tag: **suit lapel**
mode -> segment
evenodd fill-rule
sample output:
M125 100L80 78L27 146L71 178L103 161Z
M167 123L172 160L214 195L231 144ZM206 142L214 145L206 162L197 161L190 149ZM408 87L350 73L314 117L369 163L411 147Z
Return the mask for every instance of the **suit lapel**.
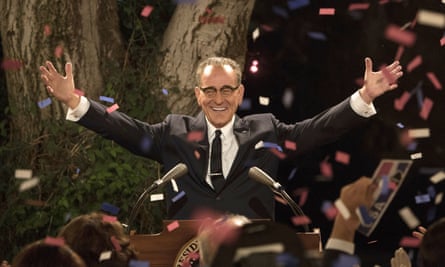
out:
M245 163L245 161L241 160L247 152L251 149L247 144L249 140L250 136L250 129L249 129L247 121L244 120L236 116L233 131L235 136L238 142L239 146L238 151L229 173L228 177L228 182L234 178L232 177L236 177L238 175L233 175L235 171L239 169L241 163ZM241 168L242 170L242 165Z
M205 180L207 174L208 164L209 150L209 146L207 132L207 127L204 113L200 112L190 124L190 131L203 132L203 137L197 144L198 148L199 158L197 158L198 164L194 165L195 171L198 174L199 182L206 184L208 186L207 182Z

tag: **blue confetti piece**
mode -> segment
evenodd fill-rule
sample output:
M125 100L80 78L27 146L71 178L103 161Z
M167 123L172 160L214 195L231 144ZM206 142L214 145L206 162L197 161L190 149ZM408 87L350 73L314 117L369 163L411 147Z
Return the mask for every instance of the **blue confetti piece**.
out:
M288 177L288 181L289 180L293 179L295 175L298 168L293 168L290 173Z
M435 198L436 194L436 191L434 187L433 186L429 186L427 189L428 194L431 198Z
M144 152L149 152L150 149L152 144L152 140L149 136L145 136L141 139L140 144L140 149Z
M169 93L167 89L165 87L164 89L163 87L162 92L164 95L168 95Z
M418 142L414 141L410 143L406 146L406 148L407 150L412 152L413 150L414 152L417 148L418 144Z
M117 207L109 203L105 202L103 202L101 206L101 210L109 213L113 215L117 215L120 209L120 208Z
M324 213L331 208L333 207L331 206L333 206L331 201L326 200L324 201L323 202L321 207L321 211Z
M49 97L39 102L38 103L39 108L42 109L48 106L52 103L51 98L50 99Z
M76 174L79 174L80 172L80 168L77 168L76 170Z
M436 216L437 208L436 206L433 206L429 208L427 212L427 222L431 222L436 220Z
M278 6L274 6L273 5L272 10L275 14L280 16L286 19L289 17L289 16L286 10L285 9Z
M239 107L240 110L250 110L252 105L252 103L251 99L247 98L245 99L244 99Z
M325 34L320 32L308 32L308 36L312 39L324 41L328 40L327 39L327 38Z
M294 10L308 5L310 4L310 1L308 0L288 0L288 7L290 10Z
M172 202L174 203L176 202L184 196L185 196L185 192L183 191L180 192L172 198Z
M173 3L178 4L193 4L197 1L195 0L174 0Z
M357 256L345 254L341 254L335 261L333 261L331 266L334 267L347 267L360 266L360 260Z
M417 101L419 110L421 110L423 106L424 96L423 97L423 92L422 88L419 88L416 92Z
M114 98L104 96L100 96L99 98L100 100L105 102L114 103Z
M401 123L400 122L396 124L397 127L401 129L405 128L405 126Z
M424 195L419 195L415 196L416 205L417 204L427 203L431 201L430 196L427 194L422 194Z
M277 144L269 142L263 142L263 147L266 148L274 148L281 152L283 152L283 149Z
M132 260L131 259L128 266L131 267L149 267L150 265L148 261Z

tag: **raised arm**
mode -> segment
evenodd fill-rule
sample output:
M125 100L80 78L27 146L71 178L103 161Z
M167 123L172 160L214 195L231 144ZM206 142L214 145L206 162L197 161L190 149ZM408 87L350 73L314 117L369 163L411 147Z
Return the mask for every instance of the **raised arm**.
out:
M56 69L50 61L46 61L45 66L40 66L41 78L46 87L48 93L55 97L59 101L63 103L72 109L74 109L79 104L80 98L75 92L74 81L72 71L72 63L66 63L65 70L66 76L62 76Z

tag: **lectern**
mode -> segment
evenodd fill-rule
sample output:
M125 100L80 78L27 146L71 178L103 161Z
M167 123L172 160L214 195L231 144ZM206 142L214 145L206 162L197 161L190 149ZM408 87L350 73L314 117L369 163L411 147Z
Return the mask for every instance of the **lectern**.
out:
M200 225L200 222L196 220L178 220L179 227L169 232L166 227L175 221L167 220L163 222L163 231L158 234L138 234L130 236L130 242L138 252L138 260L146 260L150 262L150 267L181 267L182 262L186 259L189 254L194 252L198 252L198 249L196 237L197 231ZM317 253L321 251L321 241L319 233L310 232L306 233L295 233L302 242L306 250Z

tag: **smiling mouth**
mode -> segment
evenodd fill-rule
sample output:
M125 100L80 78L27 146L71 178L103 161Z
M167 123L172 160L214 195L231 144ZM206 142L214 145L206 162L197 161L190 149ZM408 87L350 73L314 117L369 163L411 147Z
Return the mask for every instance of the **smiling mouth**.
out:
M224 111L228 108L222 107L212 107L212 110L215 111Z

